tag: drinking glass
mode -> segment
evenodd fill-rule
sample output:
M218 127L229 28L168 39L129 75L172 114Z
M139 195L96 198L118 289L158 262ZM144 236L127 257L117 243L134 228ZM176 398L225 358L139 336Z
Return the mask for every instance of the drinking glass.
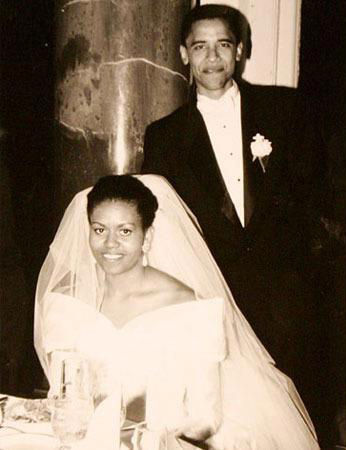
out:
M51 416L51 425L54 433L60 441L61 445L60 450L66 450L72 448L69 446L79 440L83 439L87 431L88 425L94 410L90 369L87 361L76 354L72 354L61 361L60 368L59 394L50 400Z
M61 445L58 449L63 450L71 449L72 444L84 438L87 431L88 425L94 410L92 398L72 397L59 397L51 400L51 421L52 429L55 435L59 440Z

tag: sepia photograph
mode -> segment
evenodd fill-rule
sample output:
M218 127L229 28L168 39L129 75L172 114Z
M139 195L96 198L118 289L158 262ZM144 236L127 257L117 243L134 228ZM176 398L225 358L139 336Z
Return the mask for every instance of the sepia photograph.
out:
M0 0L0 401L0 450L346 450L346 0Z

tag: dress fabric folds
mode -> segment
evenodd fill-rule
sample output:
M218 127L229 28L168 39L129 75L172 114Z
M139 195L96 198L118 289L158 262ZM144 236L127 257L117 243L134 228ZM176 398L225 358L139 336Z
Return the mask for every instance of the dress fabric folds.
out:
M142 433L142 449L147 450L180 448L176 438L164 447L159 442L164 433L172 433L182 425L203 425L212 430L213 435L208 442L216 450L246 449L267 450L311 450L319 448L311 420L291 380L278 370L237 306L202 237L196 220L165 179L158 176L145 175L138 178L158 197L159 207L154 223L154 238L148 258L151 265L175 277L194 289L197 300L163 307L140 315L118 328L99 311L103 287L103 275L99 272L88 245L88 225L86 213L86 198L89 188L76 195L67 209L41 271L37 289L35 315L35 344L41 363L52 386L54 382L54 364L48 364L48 354L73 349L88 359L94 375L94 391L106 399L96 408L85 444L91 448L103 436L103 450L122 449L119 438L120 414L120 395L124 396L127 402L139 397L146 397L145 415L146 431Z

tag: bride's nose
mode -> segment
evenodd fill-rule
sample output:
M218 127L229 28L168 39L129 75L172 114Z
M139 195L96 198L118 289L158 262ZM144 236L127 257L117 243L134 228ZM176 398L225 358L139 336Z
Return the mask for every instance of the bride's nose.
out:
M116 232L117 231L110 231L107 236L107 238L105 242L106 247L109 248L117 248L119 245L119 238Z

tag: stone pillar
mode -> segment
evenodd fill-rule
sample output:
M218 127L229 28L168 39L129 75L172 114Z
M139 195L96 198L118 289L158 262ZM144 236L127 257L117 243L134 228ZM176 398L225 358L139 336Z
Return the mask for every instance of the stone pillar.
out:
M180 27L183 15L190 9L190 0L56 0L56 104L55 117L57 125L56 146L56 158L58 201L60 207L64 208L75 192L94 183L99 176L111 173L127 173L139 171L142 160L144 131L148 123L174 110L185 100L188 86L187 77L178 52Z

